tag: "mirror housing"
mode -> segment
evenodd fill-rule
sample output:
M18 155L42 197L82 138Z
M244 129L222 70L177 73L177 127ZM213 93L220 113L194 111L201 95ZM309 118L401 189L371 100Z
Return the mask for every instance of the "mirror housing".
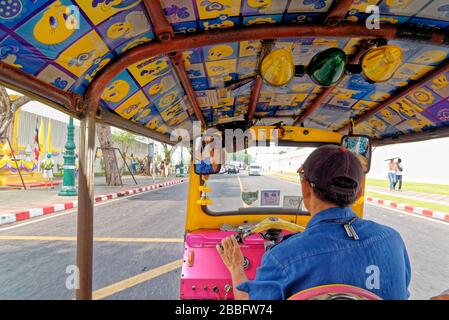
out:
M220 172L222 164L222 145L221 137L214 135L209 135L205 136L197 137L194 141L194 172L199 175L205 175L216 174Z
M371 164L371 158L372 154L371 141L370 137L363 135L346 135L342 137L340 145L346 148L357 156L360 161L362 165L363 171L366 175L369 172Z

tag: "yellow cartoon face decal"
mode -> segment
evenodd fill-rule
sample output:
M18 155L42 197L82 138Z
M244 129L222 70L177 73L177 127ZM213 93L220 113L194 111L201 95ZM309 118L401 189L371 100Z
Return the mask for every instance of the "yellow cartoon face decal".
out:
M355 90L354 90L339 88L337 88L333 93L335 94L337 98L344 100L352 98L353 95L359 92Z
M133 95L117 108L114 111L124 118L126 119L130 119L131 118L135 115L143 108L150 104L149 103L149 102L145 95L142 91L139 91Z
M105 20L119 12L130 9L138 5L142 0L93 0L89 1L85 0L75 0L80 8L85 12L95 25L99 24Z
M207 62L206 61L206 66L207 72L210 77L223 76L228 75L231 73L235 73L236 71L236 60L234 59L231 59L227 60Z
M136 39L131 41L123 47L120 51L122 53L123 53L133 48L148 42L152 41L152 39L147 37L141 37L143 38Z
M122 80L119 80L115 81L105 89L101 97L103 99L106 101L116 103L120 101L125 98L128 94L130 90L130 86L126 81Z
M248 0L247 3L247 4L250 8L257 9L262 13L270 9L272 5L272 0Z
M379 102L384 101L390 97L391 95L388 93L382 92L378 92L380 93L375 93L370 95L370 97L373 101L377 101Z
M382 117L385 121L391 125L395 125L403 120L397 113L388 108L381 110L380 113Z
M218 18L220 16L238 16L240 12L241 0L196 0L197 7L199 15L201 20L212 19Z
M213 47L208 50L208 53L207 58L212 61L220 60L225 59L233 55L234 51L232 47L228 45L219 45Z
M246 22L248 23L245 24L250 25L258 24L262 24L277 23L275 22L277 21L270 17L259 17L252 19Z
M152 81L169 73L171 70L168 60L164 58L160 58L152 61L151 59L145 60L137 63L129 67L129 71L130 71L141 86L144 86Z
M158 108L163 109L167 108L168 107L173 104L173 103L179 99L179 94L177 90L176 90L168 93L161 97L161 98L158 103Z
M386 125L384 122L379 119L375 117L373 117L367 121L369 125L370 125L376 130L381 131L381 132L385 130L387 126Z
M160 118L156 117L152 119L147 123L146 127L152 130L155 130L159 125L159 119Z
M394 9L405 9L411 4L413 0L386 0L386 5L391 8Z
M155 95L159 93L163 90L163 85L162 83L158 83L153 85L148 89L148 93L151 95Z
M56 62L74 74L80 76L90 68L98 58L104 57L103 56L110 51L95 30L94 30L84 36L67 49L57 58Z
M56 1L50 5L41 18L34 27L33 34L35 39L41 43L47 45L55 45L65 41L76 31L78 27L76 18L70 11L69 7L62 5L60 1Z
M204 24L204 28L206 31L208 30L226 28L230 28L234 26L234 22L230 20L225 20L218 23L214 23L206 22Z
M133 28L132 24L129 22L119 22L121 23L116 23L109 27L108 31L107 32L107 36L112 39L125 38L127 39L132 37L134 29Z
M436 77L432 80L431 88L433 89L440 90L446 88L449 84L449 82L446 75L444 74L443 74Z

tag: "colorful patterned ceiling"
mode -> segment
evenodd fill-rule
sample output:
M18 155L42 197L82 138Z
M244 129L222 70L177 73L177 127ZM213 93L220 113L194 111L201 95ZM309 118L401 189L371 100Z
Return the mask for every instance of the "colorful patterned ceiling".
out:
M151 21L141 0L0 0L0 60L62 90L84 95L89 85L100 70L132 48L156 40ZM189 128L196 118L185 91L167 55L148 58L128 67L109 83L101 96L101 107L135 123L167 135L176 128L183 127ZM244 79L252 79L256 74L262 45L261 41L240 41L182 51L183 62L203 114L209 126L244 118L248 112L253 80L235 90L227 90L231 84ZM165 16L173 28L175 35L238 27L249 28L257 24L321 24L332 6L332 1L324 0L161 0L161 5ZM358 75L348 76L343 79L316 111L305 120L305 126L337 130L354 118L377 106L403 88L412 84L441 64L448 60L449 48L402 41L389 41L403 48L404 62L390 81L371 85ZM381 138L445 126L449 126L449 89L447 76L441 75L356 127L358 132ZM357 24L364 23L368 16L365 12L367 5L378 5L383 23L408 25L416 27L449 30L449 5L446 0L423 1L393 0L356 0L346 15L346 21ZM288 125L310 105L323 90L305 76L296 78L285 87L273 87L263 84L254 115L257 120L277 122L281 116ZM298 39L278 39L273 47L291 50L296 64L307 65L315 54L331 47L339 47L351 56L360 38L302 38Z

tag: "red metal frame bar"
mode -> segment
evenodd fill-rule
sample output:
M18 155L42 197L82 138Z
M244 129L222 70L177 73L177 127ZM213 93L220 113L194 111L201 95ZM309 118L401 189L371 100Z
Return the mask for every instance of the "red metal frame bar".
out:
M294 126L298 124L299 123L301 123L307 118L316 110L320 107L322 102L328 97L335 88L338 85L336 84L325 88L324 90L312 103L304 112L304 113L296 118L292 125Z
M171 60L176 73L187 95L188 100L192 107L197 118L202 124L205 128L207 125L206 121L202 112L189 78L183 64L182 59L182 53L177 53L175 54L170 54L169 56Z
M335 25L343 21L354 1L355 0L341 0L334 3L336 3L333 7L329 12L326 18L325 23L331 25Z
M404 88L398 93L397 93L391 98L385 101L378 106L370 110L363 114L358 118L354 120L354 126L355 126L365 121L380 111L384 109L393 103L401 99L406 95L415 90L419 89L421 86L435 77L444 73L449 72L449 61L441 65L430 72L412 85ZM337 131L340 133L346 133L350 126L351 125L347 124Z
M11 89L21 89L26 91L26 93L34 95L44 101L48 101L56 104L66 109L72 113L77 113L77 107L82 98L78 95L58 89L51 85L24 72L17 68L3 62L0 62L0 81L7 85L11 86Z
M159 0L143 0L144 5L148 14L149 14L153 27L153 29L158 38L161 42L168 41L174 38L174 33L173 29L171 25L167 20L163 13L163 11Z
M254 116L256 109L257 103L259 99L263 81L262 77L259 75L257 75L251 92L250 101L247 119L251 122L254 117Z
M178 36L170 41L149 43L132 49L104 68L97 75L93 82L91 83L85 96L88 106L88 110L95 110L98 106L101 94L108 83L118 75L124 69L133 64L153 56L186 50L194 48L223 43L265 39L282 38L327 37L382 38L389 40L392 39L409 39L411 32L404 34L397 31L402 29L395 25L381 25L380 29L369 30L363 25L358 25L351 23L342 23L334 27L318 25L261 25L243 29L239 28L226 30L214 30L191 35L186 35ZM446 45L446 36L444 32L436 30L426 31L426 37L420 37L420 41L427 44Z
M161 42L167 42L174 39L174 32L172 26L167 20L164 14L159 0L143 0L146 10L149 15L153 25L154 31ZM174 67L176 73L187 95L188 100L193 109L196 116L206 128L207 124L201 110L191 83L182 62L182 53L173 53L168 55Z

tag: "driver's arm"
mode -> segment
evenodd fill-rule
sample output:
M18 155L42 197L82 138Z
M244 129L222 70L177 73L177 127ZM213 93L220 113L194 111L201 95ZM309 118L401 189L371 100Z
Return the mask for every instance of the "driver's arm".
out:
M244 271L243 263L244 259L242 254L238 243L234 235L226 238L221 241L221 246L217 245L217 249L224 263L228 269L231 275L232 281L232 286L235 300L249 300L249 295L245 292L236 289L237 286L247 281L248 280Z
M252 281L248 281L243 268L243 257L239 245L234 236L223 239L221 247L217 245L217 249L224 263L230 272L232 278L235 300L282 300L286 298L285 293L288 277L278 260L268 252L263 255L261 265L257 270L256 278Z

